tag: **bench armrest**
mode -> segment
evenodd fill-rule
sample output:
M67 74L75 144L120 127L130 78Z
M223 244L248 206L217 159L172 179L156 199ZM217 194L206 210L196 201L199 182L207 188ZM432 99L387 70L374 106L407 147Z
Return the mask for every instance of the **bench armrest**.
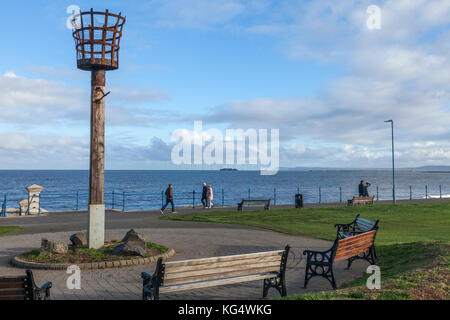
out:
M50 289L52 286L52 282L48 281L39 287L36 288L36 296L38 300L49 300L50 298Z
M335 224L335 226L333 227L337 228L337 232L344 232L352 230L356 229L355 228L355 222L351 222L353 223L343 224Z
M152 274L151 274L147 272L143 272L142 271L141 276L145 283L145 281L151 281L152 277L153 277Z

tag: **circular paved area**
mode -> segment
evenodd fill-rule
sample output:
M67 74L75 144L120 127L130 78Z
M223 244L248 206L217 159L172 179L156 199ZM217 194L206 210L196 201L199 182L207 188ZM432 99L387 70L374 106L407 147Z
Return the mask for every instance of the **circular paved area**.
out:
M116 220L118 214L107 215L107 223L106 240L120 240L130 227L146 235L149 240L175 249L177 253L169 260L179 260L283 249L287 243L293 247L289 260L286 278L288 295L300 293L332 289L330 285L325 279L317 277L310 280L307 291L303 289L303 282L305 266L305 259L300 259L303 249L329 249L331 242L304 237L290 236L257 228L201 223L157 220L156 213L139 213L138 216L122 216L122 229ZM38 285L46 281L53 281L52 299L141 299L142 284L140 276L141 271L154 272L155 264L130 267L98 270L81 270L81 290L69 290L66 285L68 274L64 271L42 270L33 270ZM79 225L85 225L86 214L67 214L58 213L43 217L19 219L7 219L9 225L23 225L30 230L45 230L66 229L72 231L35 233L0 237L0 275L16 275L23 274L24 270L10 266L9 261L13 256L30 249L39 247L41 238L66 242L73 232L82 229ZM211 288L161 295L161 299L260 299L262 295L262 280L250 283ZM360 276L368 265L365 261L356 261L352 266L352 271L345 270L346 262L335 265L335 275L339 286ZM271 289L268 297L278 297L278 291Z

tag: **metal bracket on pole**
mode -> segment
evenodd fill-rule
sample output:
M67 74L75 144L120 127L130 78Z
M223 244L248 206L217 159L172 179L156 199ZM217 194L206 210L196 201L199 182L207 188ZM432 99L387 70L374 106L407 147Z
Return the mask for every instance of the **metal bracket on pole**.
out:
M103 90L101 88L97 87L96 90L100 90L102 92L103 96L100 98L95 100L95 103L98 103L104 98L111 93L110 92L109 90L106 94L105 94Z

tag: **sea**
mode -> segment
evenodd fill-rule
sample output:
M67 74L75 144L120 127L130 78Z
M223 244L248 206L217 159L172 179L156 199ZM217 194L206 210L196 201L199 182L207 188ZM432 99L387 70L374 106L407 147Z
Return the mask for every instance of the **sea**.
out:
M345 202L357 194L359 180L371 182L369 193L379 200L392 200L392 170L337 170L283 171L271 176L260 175L259 171L166 170L137 170L133 171L107 170L105 174L105 204L107 208L129 211L134 210L143 210L159 208L164 200L163 192L169 183L174 185L175 206L198 206L201 202L201 184L205 182L213 187L214 206L234 206L243 199L270 199L277 204L293 204L295 194L301 193L305 203ZM0 170L0 205L6 203L6 207L18 207L18 201L25 199L27 195L26 186L37 184L44 188L40 196L41 208L52 211L69 210L86 210L88 205L89 171L83 170ZM396 175L396 199L414 199L450 197L450 172L403 170L397 170Z

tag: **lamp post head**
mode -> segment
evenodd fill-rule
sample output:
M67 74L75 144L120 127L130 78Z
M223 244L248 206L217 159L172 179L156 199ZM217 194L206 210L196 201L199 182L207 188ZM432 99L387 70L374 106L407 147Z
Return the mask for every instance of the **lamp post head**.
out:
M393 123L393 120L385 120L387 121L383 121L386 123Z

